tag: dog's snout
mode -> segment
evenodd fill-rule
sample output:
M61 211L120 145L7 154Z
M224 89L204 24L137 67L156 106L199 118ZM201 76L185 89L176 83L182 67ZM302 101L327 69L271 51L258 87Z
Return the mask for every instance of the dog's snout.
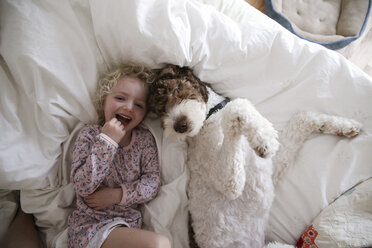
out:
M175 121L174 126L174 130L179 133L184 133L188 130L189 126L189 124L186 116L182 116L180 117Z

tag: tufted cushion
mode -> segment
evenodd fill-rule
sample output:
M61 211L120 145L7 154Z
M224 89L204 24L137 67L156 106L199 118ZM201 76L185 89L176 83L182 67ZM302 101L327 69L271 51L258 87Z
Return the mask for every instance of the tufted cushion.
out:
M345 36L356 36L361 29L363 25L364 21L368 8L368 0L343 0L341 7L342 11L340 14L339 20L337 24L337 29L336 33Z
M331 49L340 49L356 39L361 35L368 19L371 2L371 0L265 0L266 10L267 15L277 21L289 30L300 37L323 45Z

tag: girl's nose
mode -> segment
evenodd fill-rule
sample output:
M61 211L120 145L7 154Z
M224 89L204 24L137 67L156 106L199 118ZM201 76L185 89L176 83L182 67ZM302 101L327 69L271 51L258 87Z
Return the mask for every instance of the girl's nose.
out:
M130 101L129 101L125 103L124 106L128 111L132 111L134 106L134 103Z

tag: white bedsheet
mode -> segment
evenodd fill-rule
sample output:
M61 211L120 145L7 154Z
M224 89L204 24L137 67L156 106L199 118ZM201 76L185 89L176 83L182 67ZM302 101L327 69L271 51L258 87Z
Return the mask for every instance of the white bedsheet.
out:
M343 192L359 182L372 176L372 79L337 53L298 38L243 1L184 0L88 1L11 1L1 0L0 5L0 52L2 56L0 74L0 122L2 130L0 148L0 188L10 190L21 189L21 205L26 212L34 213L49 246L65 247L65 218L73 206L73 194L69 180L70 154L73 138L83 123L93 122L97 119L92 100L98 75L108 69L114 62L135 60L159 69L165 62L192 67L201 79L210 83L220 93L230 97L245 97L251 100L263 115L271 121L278 130L282 129L292 114L299 110L313 110L354 118L363 123L363 133L351 140L325 135L314 135L301 150L296 163L291 166L277 188L268 228L268 240L277 240L293 244L319 212ZM187 212L185 156L186 146L163 139L159 121L148 119L147 123L155 136L159 147L163 185L159 197L144 207L144 217L146 228L160 232L170 237L174 248L187 247ZM7 203L4 197L0 203L5 211ZM9 220L9 215L1 214L0 218Z

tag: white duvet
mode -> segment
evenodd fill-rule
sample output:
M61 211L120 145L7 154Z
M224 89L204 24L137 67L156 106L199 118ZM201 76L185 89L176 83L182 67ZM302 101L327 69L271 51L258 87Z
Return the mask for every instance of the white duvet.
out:
M66 219L73 206L74 196L69 180L70 152L74 137L83 124L97 119L92 100L97 77L117 61L140 61L156 69L168 63L192 67L197 75L220 93L230 97L245 97L251 100L262 114L270 120L278 130L282 129L292 114L299 110L312 110L353 118L363 123L363 132L352 140L326 135L313 135L301 150L296 163L290 167L276 189L276 198L272 208L267 235L268 239L294 244L319 212L342 193L356 184L372 176L372 79L337 53L298 38L243 1L213 0L194 0L78 1L11 1L1 0L0 5L0 102L1 141L0 146L0 223L5 223L0 230L0 239L14 214L15 204L8 190L20 190L21 202L24 211L32 213L49 246L65 247L66 243ZM187 147L164 140L158 120L148 118L147 123L157 139L161 161L163 186L158 197L143 208L146 228L168 235L175 248L187 248L187 213L185 153Z

